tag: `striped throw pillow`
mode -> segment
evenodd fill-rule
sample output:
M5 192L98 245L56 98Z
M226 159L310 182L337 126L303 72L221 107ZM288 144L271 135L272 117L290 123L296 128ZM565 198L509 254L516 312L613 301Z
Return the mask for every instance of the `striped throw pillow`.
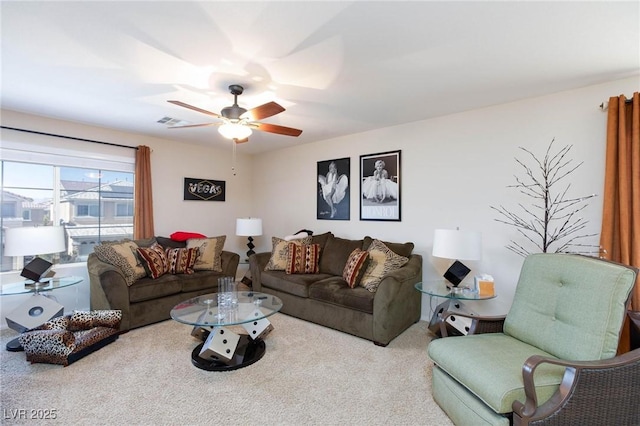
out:
M355 288L359 283L366 269L369 259L369 252L356 248L350 254L343 270L343 278L348 284L350 288Z
M287 261L285 269L287 274L314 274L319 272L319 265L320 245L316 244L302 245L291 242L288 245Z

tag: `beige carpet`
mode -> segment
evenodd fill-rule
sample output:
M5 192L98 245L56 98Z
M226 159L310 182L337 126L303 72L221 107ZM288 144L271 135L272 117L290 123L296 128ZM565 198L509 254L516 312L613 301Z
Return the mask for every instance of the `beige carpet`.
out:
M194 425L199 424L254 425L452 425L447 417L433 401L430 392L431 364L425 351L430 337L424 321L414 325L383 349L368 341L281 314L270 317L275 329L266 339L267 351L263 358L251 366L230 372L210 372L201 370L191 365L190 354L198 342L189 335L190 327L170 320L123 334L117 341L67 367L27 363L23 352L6 352L3 345L18 334L11 330L1 331L1 424L15 424ZM16 410L24 410L27 416L55 409L57 419L48 421L15 420Z

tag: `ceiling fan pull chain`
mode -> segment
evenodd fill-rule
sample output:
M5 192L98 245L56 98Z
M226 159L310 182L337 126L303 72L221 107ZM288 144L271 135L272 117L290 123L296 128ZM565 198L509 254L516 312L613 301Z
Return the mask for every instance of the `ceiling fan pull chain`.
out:
M233 139L232 142L233 146L232 151L232 172L233 176L236 176L236 151L237 139Z

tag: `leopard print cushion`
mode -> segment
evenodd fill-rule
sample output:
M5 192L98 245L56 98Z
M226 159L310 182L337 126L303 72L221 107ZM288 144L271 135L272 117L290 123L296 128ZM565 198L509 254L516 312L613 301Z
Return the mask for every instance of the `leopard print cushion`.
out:
M69 315L65 316L62 316L51 319L40 326L34 329L41 330L63 330L63 331L68 329L69 321Z
M87 330L96 327L105 327L118 329L122 318L122 312L119 310L94 310L92 311L76 311L70 316L69 321L68 330L72 331Z
M55 364L68 365L67 357L76 349L76 342L74 334L70 331L56 330L34 330L23 334L19 338L20 343L24 349L26 355L27 361L49 363Z
M137 253L138 244L133 241L127 240L117 242L105 241L94 247L94 252L101 261L108 263L120 269L128 286L131 286L137 280L146 276L147 273L141 262Z

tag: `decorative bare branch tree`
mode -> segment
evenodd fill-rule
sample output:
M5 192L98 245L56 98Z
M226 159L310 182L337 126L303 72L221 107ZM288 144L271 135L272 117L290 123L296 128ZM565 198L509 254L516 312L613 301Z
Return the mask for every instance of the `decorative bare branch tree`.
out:
M558 189L559 182L568 176L584 163L573 166L573 160L566 158L573 145L567 145L554 154L552 150L555 137L549 145L542 162L530 151L522 147L519 148L527 153L538 167L536 172L522 161L515 157L516 162L524 169L526 176L522 178L515 176L516 184L507 187L516 188L523 194L534 200L530 209L519 203L522 213L511 212L504 207L489 206L500 214L496 221L516 228L517 232L543 253L557 252L589 253L598 245L582 244L583 240L598 234L577 234L586 228L588 221L577 215L588 205L587 200L596 196L595 194L574 198L568 198L570 184ZM506 248L525 258L531 251L512 239Z

